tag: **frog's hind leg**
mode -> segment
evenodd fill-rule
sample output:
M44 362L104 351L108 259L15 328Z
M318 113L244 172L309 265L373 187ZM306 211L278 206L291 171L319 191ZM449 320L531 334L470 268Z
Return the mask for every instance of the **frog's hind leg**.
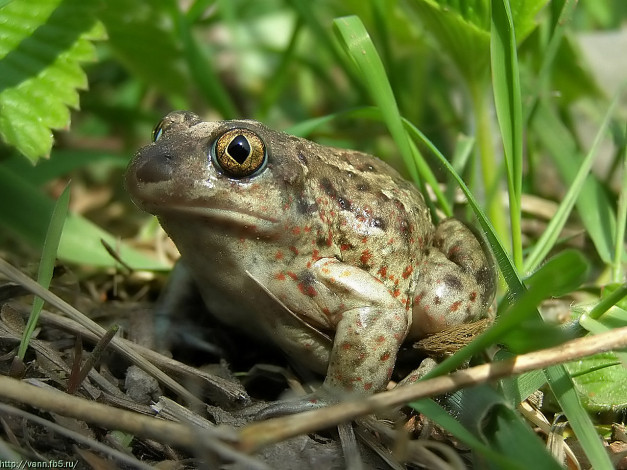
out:
M412 337L417 338L446 329L454 325L470 322L478 319L485 315L494 297L496 282L493 258L474 233L461 222L455 219L446 219L437 226L432 245L419 268L414 292Z

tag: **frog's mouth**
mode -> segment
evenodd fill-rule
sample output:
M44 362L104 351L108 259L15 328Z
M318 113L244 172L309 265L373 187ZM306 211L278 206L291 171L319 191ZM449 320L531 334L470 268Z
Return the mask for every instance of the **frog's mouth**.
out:
M279 233L279 220L266 214L261 214L244 208L232 207L222 207L218 205L182 204L156 204L144 201L141 207L161 219L178 218L184 223L185 221L202 220L209 222L213 226L220 226L226 229L232 229L239 232L243 231L255 236L270 236Z

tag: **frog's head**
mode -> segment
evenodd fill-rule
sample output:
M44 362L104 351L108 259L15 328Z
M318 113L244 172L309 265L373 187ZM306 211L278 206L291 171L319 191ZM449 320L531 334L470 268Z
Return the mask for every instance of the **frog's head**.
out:
M136 204L144 210L157 215L168 232L177 232L182 224L188 230L199 229L193 224L202 223L203 227L236 234L241 237L273 237L279 235L284 226L283 222L293 216L288 213L297 204L292 204L307 170L305 163L295 155L293 141L299 139L270 129L252 120L205 122L193 113L177 111L165 116L153 131L153 142L138 151L128 168L126 175L126 186Z

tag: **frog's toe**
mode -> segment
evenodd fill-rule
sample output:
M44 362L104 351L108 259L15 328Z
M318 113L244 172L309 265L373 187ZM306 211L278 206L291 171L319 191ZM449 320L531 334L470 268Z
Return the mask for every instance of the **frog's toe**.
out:
M275 402L262 409L255 414L254 419L258 421L276 417L299 413L312 410L318 409L328 405L333 404L327 399L318 397L314 393L301 398L292 400L283 400Z

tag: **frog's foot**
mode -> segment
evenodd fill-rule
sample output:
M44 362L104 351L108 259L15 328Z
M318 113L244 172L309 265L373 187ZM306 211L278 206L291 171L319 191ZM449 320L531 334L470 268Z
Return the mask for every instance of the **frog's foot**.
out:
M487 312L495 294L496 278L492 256L472 231L457 219L446 219L439 224L434 237L433 244L420 268L420 274L417 279L412 313L414 337L422 337L461 324L479 319Z
M397 387L415 383L436 367L438 364L436 360L427 357L420 363L419 367L414 370L409 374L403 378L400 382L398 382L395 388Z

